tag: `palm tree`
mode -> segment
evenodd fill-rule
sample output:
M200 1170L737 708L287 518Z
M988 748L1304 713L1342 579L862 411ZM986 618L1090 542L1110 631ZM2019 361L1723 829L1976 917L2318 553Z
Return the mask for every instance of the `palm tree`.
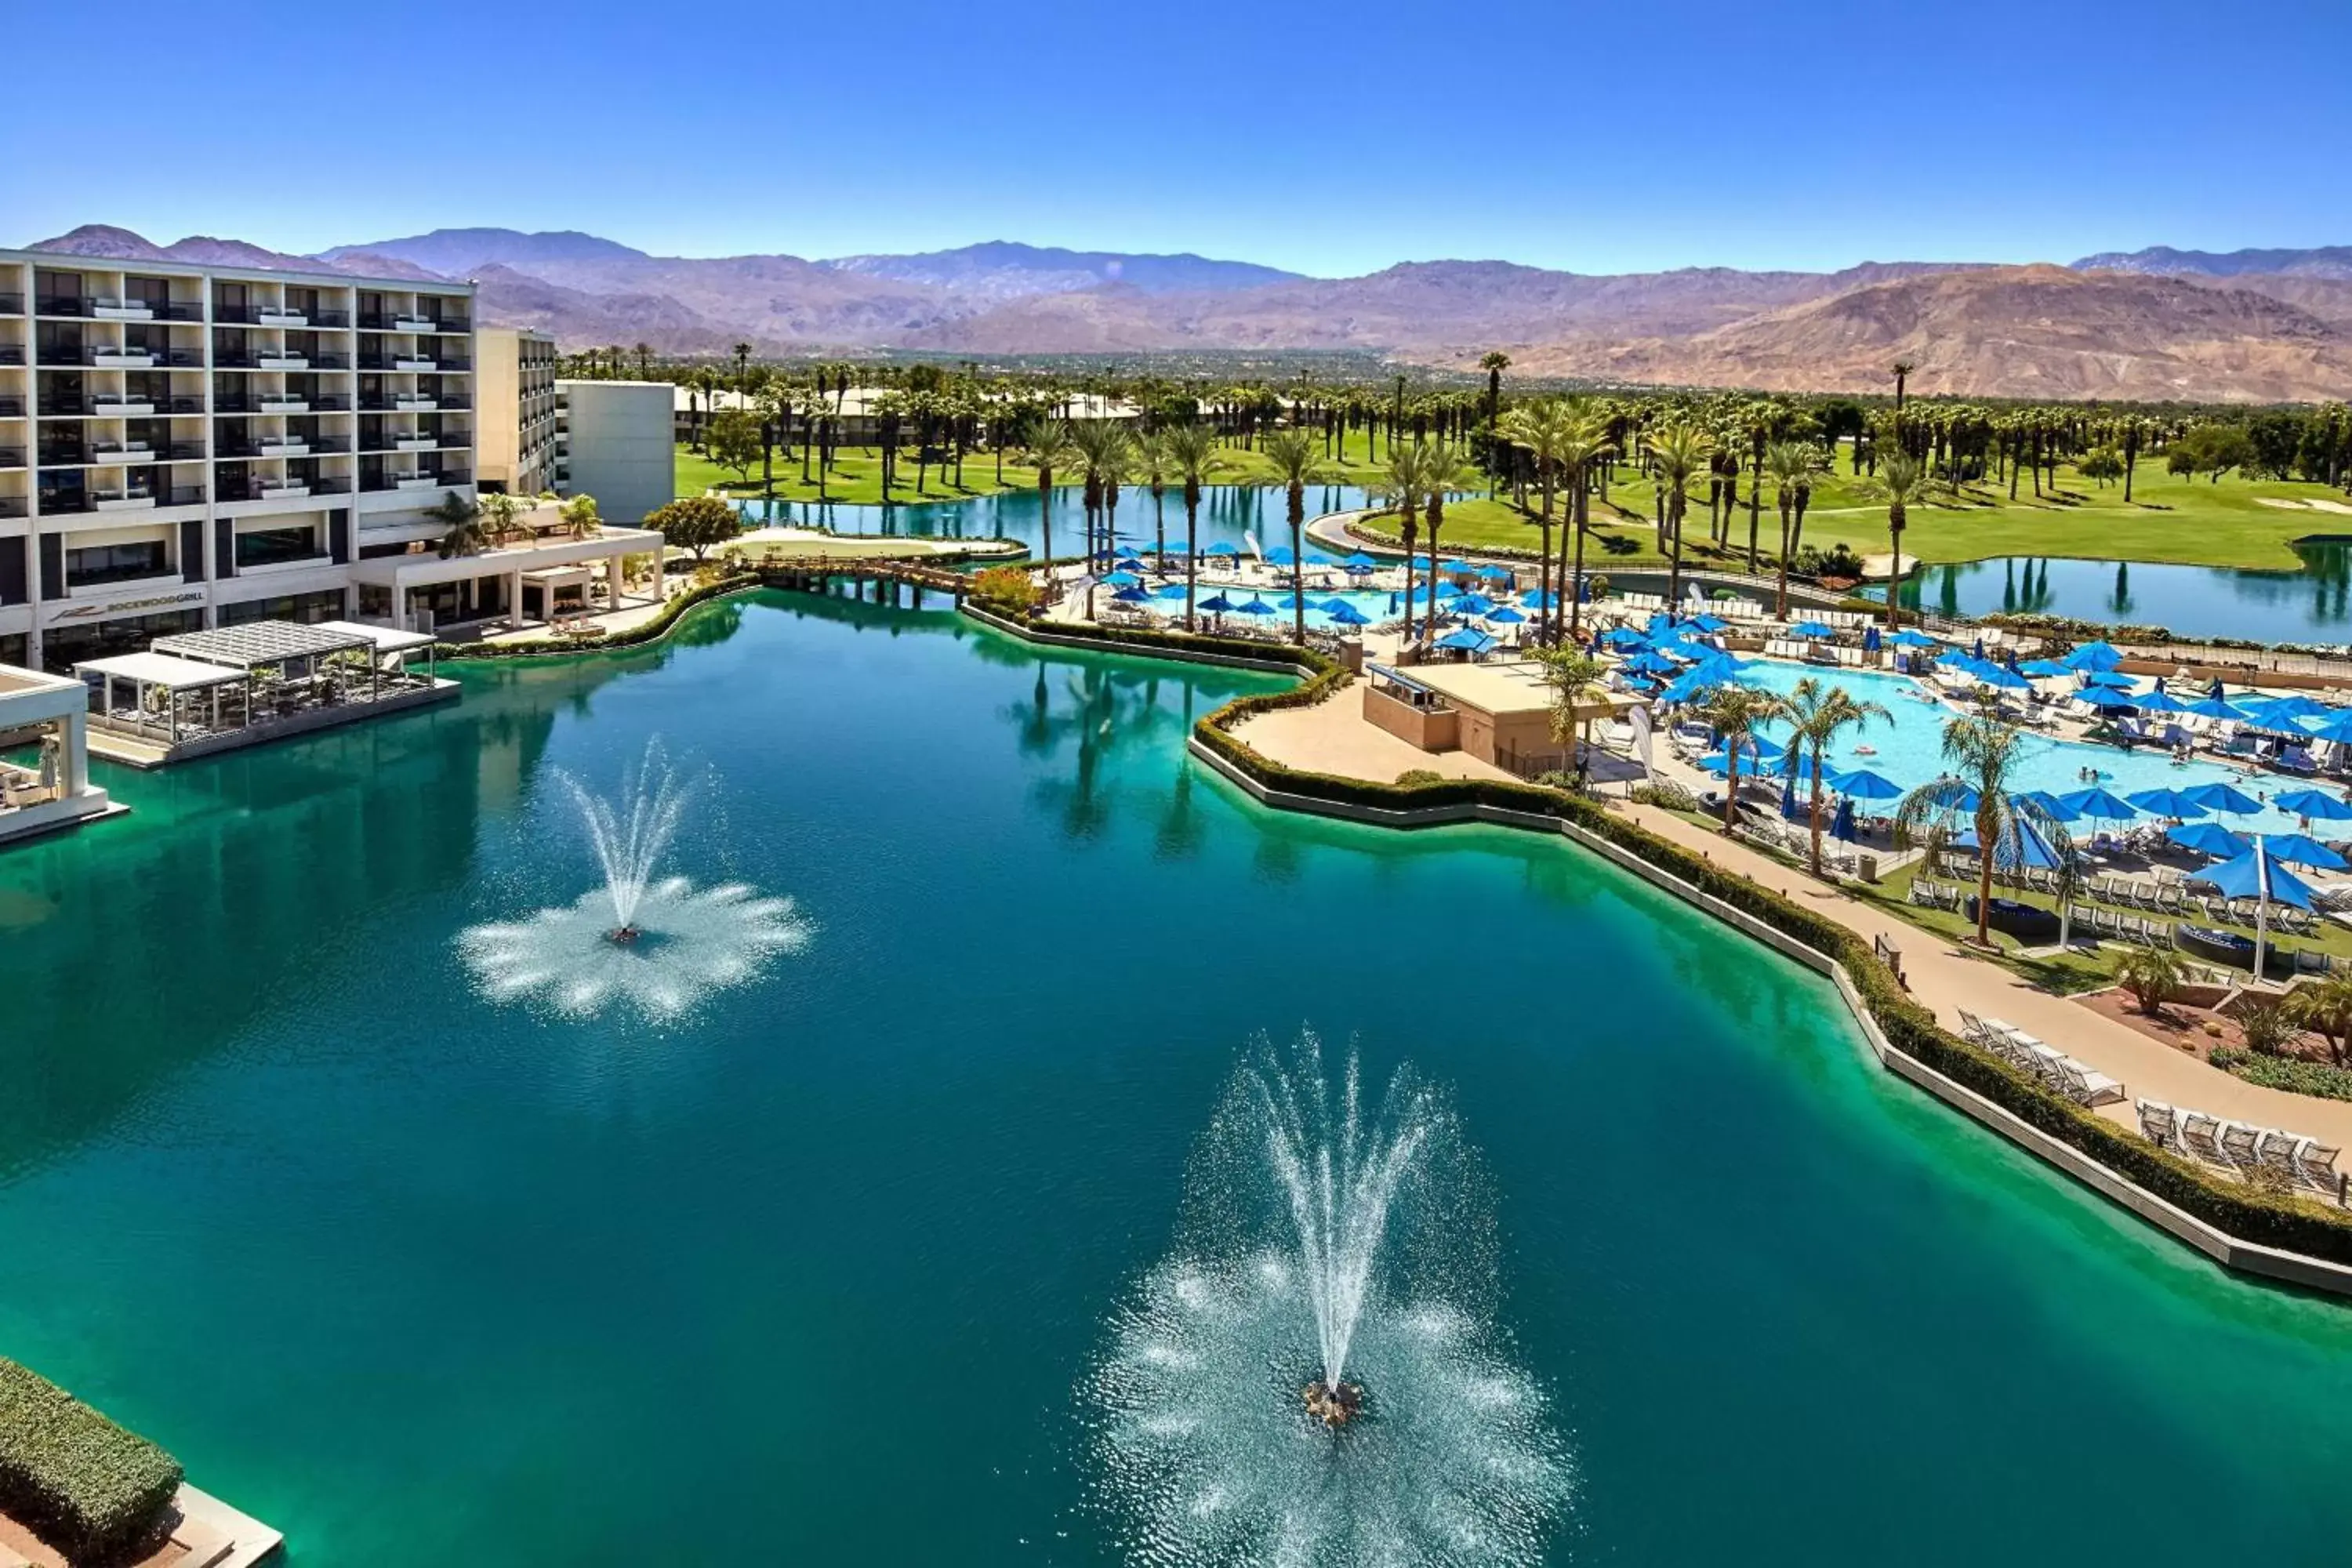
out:
M1540 500L1539 588L1549 605L1551 589L1551 527L1556 482L1561 464L1561 450L1574 431L1575 416L1565 403L1549 399L1512 409L1497 423L1496 433L1502 440L1527 451L1534 468Z
M1924 499L1927 489L1927 469L1917 458L1895 445L1882 462L1871 488L1886 503L1892 552L1887 590L1887 624L1890 629L1899 625L1901 571L1900 541L1907 521L1907 509Z
M1572 640L1580 637L1580 606L1583 591L1584 546L1589 528L1590 494L1595 468L1604 465L1616 450L1611 440L1609 418L1581 400L1570 405L1574 412L1570 433L1559 447L1559 461L1570 486L1570 526L1574 533L1574 559L1562 592L1569 602L1569 635ZM1555 605L1550 611L1555 634L1559 628L1558 608Z
M1809 443L1794 441L1773 442L1766 452L1765 469L1774 481L1780 521L1780 541L1775 616L1786 621L1789 612L1788 585L1794 520L1800 491L1809 489L1811 475L1815 472L1819 456Z
M1865 726L1873 717L1892 722L1890 712L1880 703L1855 700L1844 688L1824 684L1820 679L1809 676L1800 680L1788 697L1787 712L1792 730L1790 743L1810 756L1811 805L1809 813L1811 872L1819 878L1822 865L1822 800L1824 755L1837 735L1849 727Z
M1435 586L1438 574L1439 536L1444 519L1444 500L1450 492L1470 488L1476 483L1477 472L1462 449L1441 437L1422 448L1422 475L1425 489L1424 507L1427 522L1431 613L1423 625L1424 641L1434 628Z
M446 530L436 548L440 559L477 555L489 543L489 532L483 523L481 507L451 490L445 493L445 500L425 511L425 516L445 524Z
M1894 361L1891 370L1895 384L1895 410L1898 422L1905 405L1907 379L1916 367L1915 362L1906 359Z
M1269 432L1257 445L1258 455L1273 467L1275 482L1281 486L1290 520L1290 638L1303 647L1307 646L1307 487L1323 477L1323 443L1295 425Z
M649 343L640 341L634 347L633 352L637 362L639 379L644 380L649 378L649 364L653 351Z
M1078 454L1066 422L1041 419L1031 433L1026 449L1026 459L1036 470L1041 512L1041 558L1045 569L1047 603L1051 602L1051 590L1054 578L1051 526L1055 470L1076 462Z
M1584 710L1589 698L1606 698L1607 689L1601 682L1602 666L1580 648L1572 647L1538 647L1533 654L1553 699L1549 714L1551 736L1574 749L1573 766L1580 783L1584 758L1590 752L1589 740L1580 736L1579 730L1590 727L1590 715Z
M1377 492L1396 502L1405 568L1403 643L1410 644L1412 638L1413 553L1417 539L1420 510L1426 486L1421 447L1398 446L1392 429L1386 470L1374 488ZM1434 582L1431 584L1433 607Z
M1181 481L1186 517L1186 626L1188 632L1196 628L1194 605L1197 580L1197 514L1203 487L1221 462L1220 450L1213 431L1198 422L1172 426L1164 437L1166 458Z
M1111 557L1115 534L1116 510L1122 489L1129 480L1139 459L1137 440L1124 426L1109 421L1101 421L1113 435L1094 461L1097 464L1102 492L1101 511L1101 548L1106 565ZM1093 612L1093 586L1089 588L1089 619Z
M1137 443L1137 476L1147 487L1154 501L1155 518L1155 566L1164 565L1165 552L1164 498L1171 467L1168 458L1162 432L1148 431L1139 436Z
M1694 477L1706 467L1714 446L1710 437L1689 424L1677 422L1656 432L1647 442L1651 464L1664 507L1664 515L1671 552L1668 607L1679 605L1683 551L1683 521L1687 503L1687 487Z
M1087 534L1085 552L1091 574L1099 547L1097 521L1103 503L1105 477L1122 444L1128 440L1124 428L1109 420L1089 419L1070 426L1071 439L1084 468L1083 504Z
M2319 1034L2326 1039L2335 1066L2341 1069L2347 1065L2347 1040L2352 1040L2352 974L2339 969L2318 980L2301 983L2289 993L2285 1004L2291 1022Z
M751 344L746 342L738 342L732 347L731 351L736 362L739 383L744 374L752 348Z
M1990 713L1956 715L1944 725L1941 752L1954 772L1944 778L1914 790L1898 801L1895 819L1896 847L1910 848L1931 826L1946 828L1963 809L1964 791L1974 795L1973 816L1979 864L1976 942L1988 947L1990 893L1997 862L2023 865L2026 829L2038 833L2060 859L2072 854L2072 841L2056 817L2035 801L2012 798L2009 785L2025 754L2024 731Z
M1726 757L1727 777L1723 831L1729 835L1737 822L1740 753L1759 728L1788 714L1788 701L1777 693L1728 684L1717 688L1698 706L1698 716L1722 735Z

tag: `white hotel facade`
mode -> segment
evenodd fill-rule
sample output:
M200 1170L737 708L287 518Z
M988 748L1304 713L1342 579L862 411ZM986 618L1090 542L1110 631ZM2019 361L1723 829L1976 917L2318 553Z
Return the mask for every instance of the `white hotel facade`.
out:
M432 550L446 526L425 513L450 494L475 499L484 420L498 421L508 481L552 476L551 396L507 376L490 407L478 396L473 286L0 250L0 664L65 671L77 661L145 648L153 637L256 620L362 619L412 627L520 617L549 583L601 561L617 584L624 554L656 548L649 535L609 529L602 538L546 540L444 562ZM551 344L523 342L528 381L551 381Z

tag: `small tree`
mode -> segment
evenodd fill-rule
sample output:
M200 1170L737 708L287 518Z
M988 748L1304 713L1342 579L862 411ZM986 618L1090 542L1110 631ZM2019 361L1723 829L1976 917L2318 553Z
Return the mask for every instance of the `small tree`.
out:
M760 421L746 410L732 408L721 411L710 422L706 443L713 461L736 472L739 480L747 480L750 468L761 459L763 449Z
M704 559L708 549L735 537L740 531L740 517L732 506L716 497L684 498L663 506L648 516L646 522L662 534L667 545L689 551L698 563Z
M1740 754L1762 725L1788 715L1788 701L1776 693L1727 684L1716 689L1698 709L1698 716L1723 735L1727 777L1723 832L1730 834L1737 822Z
M478 510L485 533L494 545L504 541L515 528L517 521L524 510L523 502L515 496L501 492L489 492L479 496Z
M2258 997L2249 992L2239 1005L2235 1016L2247 1049L2264 1056L2284 1056L2287 1047L2302 1032L2283 1001Z
M436 547L442 560L477 554L486 546L487 539L479 506L453 490L446 492L442 502L425 510L425 517L445 524L445 531Z
M602 530L597 500L592 494L581 493L562 502L560 510L563 521L569 525L575 538L583 539L595 537Z
M2290 994L2284 1005L2289 1017L2296 1024L2319 1034L2326 1040L2333 1063L2340 1068L2347 1065L2347 1040L2352 1040L2352 974L2339 970L2320 980L2298 984Z
M2116 972L2118 984L2134 996L2143 1013L2152 1017L2163 1016L2164 1006L2179 994L2184 978L2179 962L2172 952L2156 948L2135 949L2120 959Z

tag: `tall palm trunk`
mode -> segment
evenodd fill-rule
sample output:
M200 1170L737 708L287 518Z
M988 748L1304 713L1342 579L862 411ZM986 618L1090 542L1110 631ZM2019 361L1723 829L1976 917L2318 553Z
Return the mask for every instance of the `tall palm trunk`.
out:
M1822 754L1823 743L1817 741L1811 749L1811 793L1809 806L1810 848L1810 871L1817 879L1822 873L1822 826L1821 819L1823 765Z
M1746 743L1747 736L1726 733L1725 739L1727 773L1727 785L1724 812L1724 833L1729 835L1735 828L1739 780L1740 752Z
M1683 550L1683 521L1685 503L1678 494L1667 499L1667 530L1671 550L1669 593L1667 596L1667 611L1672 614L1680 603Z
M1891 549L1890 573L1887 592L1887 626L1891 631L1899 625L1899 593L1902 577L1901 569L1900 540L1906 522L1905 507L1900 502L1891 503L1889 521Z
M1780 544L1778 574L1775 615L1778 619L1786 621L1789 611L1788 586L1790 567L1791 519L1793 497L1784 494L1780 498Z
M1287 489L1288 520L1293 563L1294 639L1301 647L1305 647L1303 574L1303 529L1305 510L1303 486L1292 483Z
M1993 811L1980 807L1976 822L1979 865L1979 891L1976 939L1979 946L1990 946L1989 921L1998 824L1998 818Z
M1197 528L1197 510L1201 496L1200 487L1188 479L1183 488L1183 500L1186 516L1186 626L1188 633L1198 629L1194 602L1196 594Z
M1408 498L1400 510L1401 541L1403 548L1405 572L1403 602L1404 609L1404 624L1402 646L1410 646L1414 639L1413 595L1414 583L1414 552L1418 533L1418 500Z
M1050 605L1053 581L1052 522L1053 495L1050 469L1040 468L1038 476L1041 508L1041 551L1045 572L1046 602Z
M1569 632L1571 639L1580 641L1580 608L1583 588L1583 565L1586 527L1589 502L1580 475L1572 500L1570 525L1574 533L1574 567L1565 590L1569 606ZM1553 614L1557 625L1558 610L1556 605Z

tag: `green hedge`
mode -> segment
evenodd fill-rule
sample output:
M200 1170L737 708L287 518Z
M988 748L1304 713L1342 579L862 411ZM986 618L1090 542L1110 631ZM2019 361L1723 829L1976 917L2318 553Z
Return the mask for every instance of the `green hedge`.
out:
M1865 941L1841 925L1585 799L1540 785L1488 780L1448 780L1433 784L1381 784L1295 769L1264 757L1228 731L1249 714L1317 700L1330 688L1320 676L1288 693L1236 699L1201 719L1195 731L1202 742L1270 789L1321 800L1404 811L1474 804L1568 821L1842 964L1889 1044L2134 1183L2239 1239L2352 1265L2352 1213L2303 1200L2272 1198L2217 1177L2044 1087L2007 1064L1942 1029L1931 1013L1912 998Z
M0 1357L0 1509L73 1561L101 1561L125 1554L152 1535L183 1479L182 1467L161 1447L123 1429L29 1370Z
M456 658L506 658L573 654L584 651L639 645L660 639L690 608L714 598L759 584L761 580L757 573L740 573L724 576L673 598L655 618L634 628L593 639L551 639L537 643L482 642L443 646L438 657Z

